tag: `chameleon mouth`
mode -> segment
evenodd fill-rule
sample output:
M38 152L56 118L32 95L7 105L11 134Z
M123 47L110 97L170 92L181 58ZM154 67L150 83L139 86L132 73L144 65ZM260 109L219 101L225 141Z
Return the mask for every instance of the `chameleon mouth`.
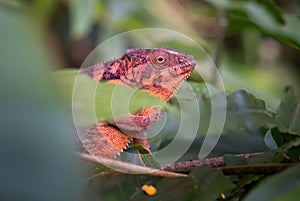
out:
M182 70L181 74L186 75L186 76L185 78L189 77L190 73L194 70L196 65L196 61L192 59L193 60L191 60L184 65L180 66L181 71Z

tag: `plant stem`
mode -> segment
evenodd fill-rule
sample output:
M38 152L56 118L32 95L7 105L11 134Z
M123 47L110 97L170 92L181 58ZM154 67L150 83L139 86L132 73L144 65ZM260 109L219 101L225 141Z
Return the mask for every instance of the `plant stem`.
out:
M215 158L210 158L199 160L197 160L182 162L175 163L167 166L162 167L163 170L165 170L173 172L188 172L193 170L194 168L204 166L214 167L216 169L221 171L225 174L231 175L236 174L242 175L243 174L269 174L278 172L283 170L296 164L294 163L276 163L252 164L240 165L228 166L224 166L226 165L224 160L223 157L213 157ZM258 156L263 153L252 153L248 154L241 154L235 155L238 157L244 158L246 159ZM285 161L289 161L288 157L287 159L286 157Z

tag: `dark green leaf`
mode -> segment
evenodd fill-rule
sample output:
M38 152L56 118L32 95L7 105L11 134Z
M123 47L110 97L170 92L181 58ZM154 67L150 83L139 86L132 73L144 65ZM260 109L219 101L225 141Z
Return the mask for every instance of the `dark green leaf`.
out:
M300 166L298 165L296 166L291 168L279 174L273 176L267 179L263 182L262 182L248 194L244 200L245 201L266 201L264 200L273 201L283 201L298 200L300 196Z
M280 147L284 145L285 144L294 143L294 141L297 141L298 136L293 134L280 132L277 128L274 128L269 130L270 136L273 140L276 146ZM291 159L297 162L300 155L299 147L298 149L297 146L293 146L284 150L282 153L288 155L290 158Z
M0 25L1 29L0 44L0 64L1 68L0 79L0 139L0 172L1 200L8 200L21 201L25 200L38 201L51 201L55 200L74 201L78 200L79 192L79 180L80 172L78 171L79 163L76 161L74 152L75 148L72 138L74 130L71 121L71 116L59 102L50 77L50 71L52 64L48 63L52 59L44 48L44 43L40 34L43 31L30 20L29 13L23 10L11 1L9 2L17 8L6 5L1 0L0 5Z
M225 194L234 188L234 184L233 184L220 172L208 167L201 167L203 168L198 168L193 170L190 174L189 176L195 180L195 181L199 186L199 190L195 189L195 193L197 197L197 200L214 200L219 197L220 197L221 192Z
M244 128L248 130L254 130L261 127L265 128L269 128L277 125L277 123L272 112L268 111L263 100L258 99L251 94L243 90L241 90L231 94L227 98L227 106L228 106L225 126L223 131L230 130L236 130L240 128Z
M88 179L86 183L87 188L85 189L84 196L85 200L129 200L130 196L132 196L136 190L141 188L143 184L150 180L150 176L138 174L134 175L135 174L124 174L117 172L111 171L107 174L103 173L104 174L96 174Z
M294 135L289 133L280 132L276 126L275 128L269 129L269 130L266 135L265 137L265 139L267 135L273 139L276 146L279 147L289 142L290 141L294 140L297 136L298 135Z
M300 27L300 20L298 17L290 15L285 15L284 17L286 22L284 25L280 25L274 24L267 20L259 23L258 22L254 23L257 27L259 29L265 33L286 44L298 49L299 51L300 45L300 39L298 33L298 31ZM258 20L260 19L255 19Z
M278 148L278 149L265 152L254 157L248 159L248 164L270 163L277 163L282 162L283 158L284 160L284 155L288 154L289 152L290 151L296 148L299 148L300 144L300 138L293 138L295 139L291 140ZM299 153L298 151L295 153Z
M270 8L270 2L266 2L262 4L257 2L251 1L240 1L218 0L212 0L211 2L216 6L220 7L224 9L228 9L233 14L240 18L240 22L244 21L246 23L250 22L254 27L267 34L289 45L298 49L300 48L300 39L298 33L300 26L300 20L298 17L287 15L280 17L273 4ZM286 22L284 24L278 23L278 19L280 23L281 22L280 18Z
M272 13L273 18L277 20L276 21L282 24L284 24L284 22L285 22L281 12L280 11L279 7L275 4L273 0L255 0L256 2L257 3L264 7L271 15Z
M239 11L245 11L242 9L246 9L247 6L252 5L256 5L261 8L263 8L268 15L271 15L272 18L276 20L276 22L283 24L284 22L284 20L279 8L277 6L272 0L250 0L246 1L244 0L240 1L220 0L212 0L208 2L210 2L217 7L224 9L229 9Z
M134 145L131 145L127 148L134 148L138 150L140 154L140 156L142 160L147 167L150 167L160 169L160 165L155 159L153 156L154 155L149 154L149 152L140 145L136 144L132 144Z
M283 126L284 127L279 130L283 132L288 132L288 133L300 135L300 101L298 101L296 96L295 95L293 88L288 88L285 93L277 110L277 113L276 117L277 121L283 125Z
M201 167L193 170L190 174L188 178L172 178L170 179L166 178L158 181L154 181L149 184L153 184L157 189L157 193L154 197L149 197L140 190L136 193L132 200L142 200L147 198L147 200L202 200L211 201L215 200L220 197L220 193L226 193L235 187L221 172L220 172L208 167Z
M230 198L238 198L242 196L240 195L247 191L247 188L252 185L253 185L258 181L261 179L262 179L263 175L246 175L241 177L240 177L237 183L236 184L235 188L231 191L230 195L231 196L227 198L230 200Z
M285 144L278 148L280 149L276 150L276 154L278 155L282 155L287 153L290 149L296 148L300 146L300 137L298 137L294 139Z

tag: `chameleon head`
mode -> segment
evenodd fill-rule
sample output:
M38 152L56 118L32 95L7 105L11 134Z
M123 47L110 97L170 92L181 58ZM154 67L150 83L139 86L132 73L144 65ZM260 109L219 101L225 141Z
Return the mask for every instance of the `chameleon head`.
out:
M153 67L154 67L166 70L166 69L170 72L170 76L174 76L174 77L183 75L188 77L194 69L196 64L196 62L193 57L192 55L189 55L167 47L161 47L159 48L151 49L149 54L148 55L148 60L152 63Z
M148 49L131 49L126 51L125 55L130 61L131 67L129 67L128 71L125 75L121 77L122 82L128 85L138 87L166 101L169 100L176 91L184 79L188 77L195 68L196 62L192 56L167 47L158 47L160 48Z

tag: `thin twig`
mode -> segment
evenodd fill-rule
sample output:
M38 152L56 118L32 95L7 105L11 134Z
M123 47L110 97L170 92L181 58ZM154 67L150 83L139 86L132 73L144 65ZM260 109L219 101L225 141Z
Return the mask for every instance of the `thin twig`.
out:
M281 163L273 164L275 163L269 164L271 163L268 163L264 164L255 164L239 165L235 166L217 167L216 169L221 171L226 175L231 175L236 174L240 175L251 174L273 174L284 170L296 164L294 163Z
M225 163L223 157L213 157L215 158L210 158L199 160L194 160L190 161L182 162L175 163L167 166L162 167L163 170L165 170L173 172L181 172L190 171L194 169L196 167L206 166L215 167L221 167L225 166ZM236 155L237 157L246 158L246 159L249 158L262 154L260 153L252 153L248 154L240 154Z
M81 158L90 162L98 163L109 167L114 168L132 173L147 174L154 176L165 177L187 177L187 175L183 174L166 171L147 167L140 166L133 164L116 160L97 156L93 156L88 154L81 153L77 153Z
M90 162L98 163L109 167L114 168L132 173L147 174L154 176L165 177L187 177L187 174L175 173L176 172L188 172L192 170L197 167L205 166L209 166L221 171L225 174L230 175L237 174L241 175L246 174L270 174L282 171L283 170L296 164L293 163L263 164L253 164L230 166L225 166L225 163L222 157L209 158L207 159L182 162L175 163L167 166L162 167L162 170L141 166L108 158L100 157L82 153L77 153L81 158ZM251 153L249 154L240 154L235 156L243 158L249 158L254 157L262 153Z

